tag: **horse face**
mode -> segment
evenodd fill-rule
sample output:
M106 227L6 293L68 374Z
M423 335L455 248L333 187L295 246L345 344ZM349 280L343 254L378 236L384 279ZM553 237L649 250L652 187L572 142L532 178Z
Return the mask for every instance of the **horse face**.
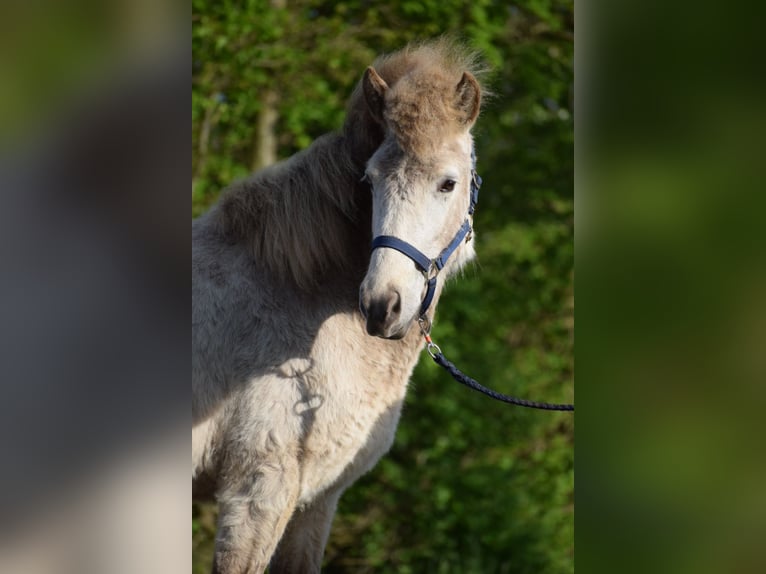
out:
M366 176L372 185L373 203L372 236L390 235L410 243L431 259L437 257L453 238L467 216L469 206L472 168L472 138L467 130L450 141L446 141L427 158L417 157L402 150L394 137L389 136L368 162ZM368 334L394 339L403 337L418 317L426 289L426 277L410 258L392 249L375 249L372 254L369 268L360 290L360 309L365 317ZM443 280L475 255L472 242L463 242L441 273L437 289L441 289Z

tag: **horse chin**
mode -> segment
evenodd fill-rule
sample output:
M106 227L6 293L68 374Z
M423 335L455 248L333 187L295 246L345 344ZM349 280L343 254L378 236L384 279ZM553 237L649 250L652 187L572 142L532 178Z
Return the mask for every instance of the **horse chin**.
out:
M400 328L395 330L387 330L383 332L371 332L368 328L368 334L375 337L379 338L379 339L395 341L404 338L408 330L403 328Z
M403 339L408 333L411 323L401 326L392 326L382 332L371 331L368 327L367 331L369 335L385 340L396 341Z
M399 340L403 339L406 334L407 330L402 330L388 335L382 336L380 337L387 340Z
M380 338L387 340L397 341L405 338L410 331L416 319L414 317L412 320L392 326L389 330L389 332L383 335L380 335Z

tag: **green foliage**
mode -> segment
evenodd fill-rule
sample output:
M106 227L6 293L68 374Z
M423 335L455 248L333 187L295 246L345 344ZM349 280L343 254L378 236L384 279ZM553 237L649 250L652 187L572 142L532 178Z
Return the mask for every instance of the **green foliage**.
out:
M573 1L529 0L511 5L483 0L468 3L451 0L381 3L297 0L280 9L273 0L193 0L192 214L202 213L225 185L251 171L255 121L262 105L258 95L269 89L279 93L277 128L280 158L306 147L316 136L341 126L346 99L367 65L380 53L401 48L406 42L451 32L479 50L494 71L492 86L495 94L476 126L479 168L485 181L476 217L478 263L450 284L440 304L433 335L448 357L470 375L501 392L540 400L566 402L573 401ZM530 411L496 403L457 384L425 358L416 370L392 452L342 497L327 552L326 572L490 572L563 574L573 572L573 462L574 420L571 414ZM213 522L208 508L194 509L195 571L207 571Z

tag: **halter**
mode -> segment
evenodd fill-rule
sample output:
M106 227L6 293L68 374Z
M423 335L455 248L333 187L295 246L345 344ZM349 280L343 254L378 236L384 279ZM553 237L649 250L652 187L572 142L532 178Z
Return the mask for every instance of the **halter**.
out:
M436 288L438 275L446 264L449 258L465 239L466 244L472 237L472 221L482 180L476 171L476 160L475 149L472 149L471 155L472 161L470 203L467 216L450 243L435 259L431 259L411 244L396 237L384 235L376 237L372 242L371 250L373 251L378 248L390 248L400 252L412 260L425 277L427 290L421 305L419 317L419 321L427 321L426 313L432 302Z

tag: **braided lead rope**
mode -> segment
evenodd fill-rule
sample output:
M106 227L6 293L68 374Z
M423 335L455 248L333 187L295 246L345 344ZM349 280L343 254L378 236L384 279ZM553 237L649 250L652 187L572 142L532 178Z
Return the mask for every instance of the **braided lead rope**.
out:
M553 411L574 411L574 404L560 404L531 401L502 394L485 387L473 379L461 372L455 365L445 358L440 349L432 340L428 331L430 331L430 325L427 321L421 320L420 323L421 329L427 344L427 350L429 354L436 363L443 368L458 382L468 387L494 399L503 402L514 405L530 408Z

